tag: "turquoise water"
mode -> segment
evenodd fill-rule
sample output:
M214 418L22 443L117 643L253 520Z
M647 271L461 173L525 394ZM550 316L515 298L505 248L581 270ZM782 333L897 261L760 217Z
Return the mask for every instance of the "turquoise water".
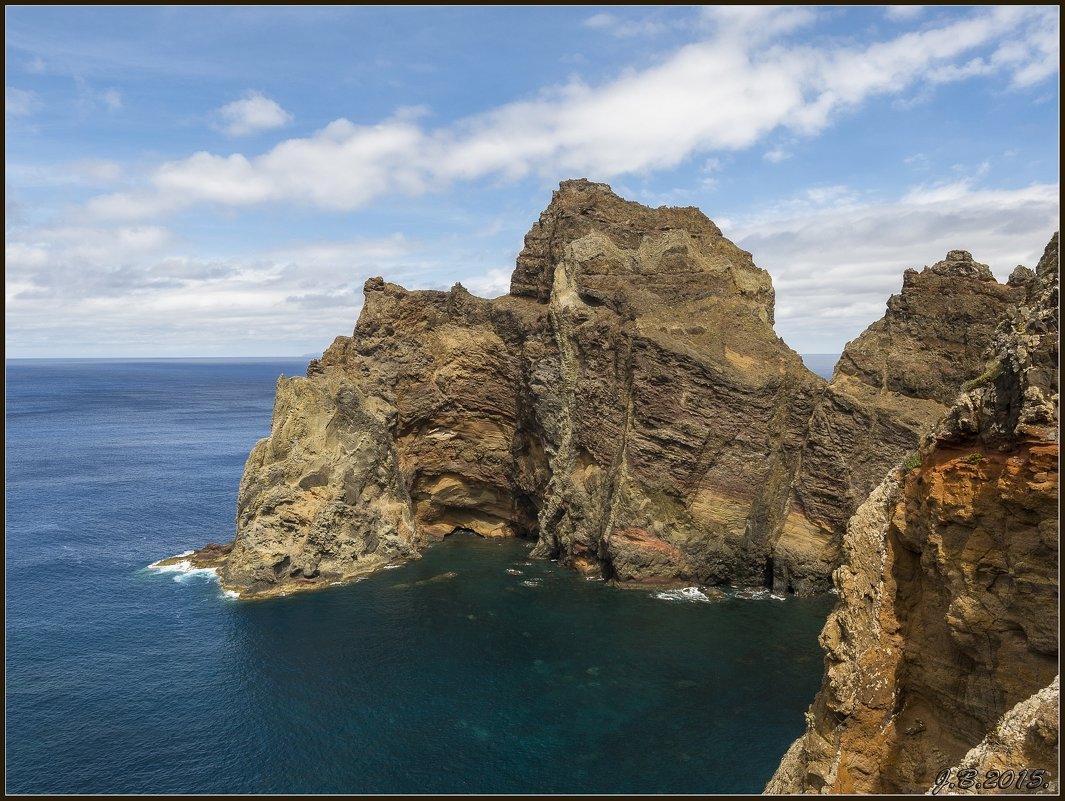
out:
M818 686L823 663L816 637L833 599L741 600L702 603L662 600L646 592L616 590L527 555L530 543L454 535L413 563L325 591L254 602L228 601L210 576L149 571L145 566L163 556L231 537L237 484L250 446L268 431L275 376L303 372L300 360L171 360L151 362L7 362L7 791L11 793L521 792L650 793L760 792L788 745L803 730L803 715Z

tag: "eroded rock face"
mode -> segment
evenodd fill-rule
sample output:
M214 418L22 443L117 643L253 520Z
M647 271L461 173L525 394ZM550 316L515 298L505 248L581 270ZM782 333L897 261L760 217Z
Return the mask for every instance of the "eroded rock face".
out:
M847 521L887 472L915 450L922 435L949 410L963 383L983 371L983 356L1004 313L1024 298L1024 286L998 284L987 265L976 263L967 251L949 251L945 259L921 271L905 270L902 291L888 300L886 314L846 346L834 372L833 379L818 403L809 422L802 467L796 481L792 504L796 511L777 545L776 576L777 589L826 589L815 562L812 575L787 573L783 565L804 565L789 549L801 554L810 535L807 522L813 522L839 546Z
M834 575L840 601L820 636L826 655L826 679L807 717L808 730L788 752L766 792L926 792L944 767L999 767L1014 756L1046 759L1053 745L1055 760L1046 764L1012 763L1012 769L1055 768L1057 732L1058 418L1058 258L1056 234L1038 265L1037 276L1025 281L1025 301L998 325L985 372L967 383L967 390L922 445L919 466L892 471L849 522L844 544L844 562Z
M831 387L810 372L773 331L773 289L768 275L696 208L648 208L619 198L604 183L565 181L526 238L507 297L478 299L457 284L450 292L406 290L377 278L366 281L366 301L352 337L339 337L303 377L279 380L271 436L256 445L248 461L238 500L237 537L221 574L224 586L249 597L343 581L417 554L422 547L462 527L484 535L536 538L535 554L623 583L768 584L802 592L828 589L846 518L872 485L869 474L890 464L892 449L915 448L921 423L946 401L925 385L905 385L909 362L873 364L879 347L899 339L903 327L918 331L931 310L923 295L947 298L976 317L1024 290L999 285L970 260L952 253L948 275L938 265L911 279L875 332L857 340ZM937 358L944 349L959 370L978 374L982 329L972 328L964 343L912 340L906 358Z
M1037 791L1056 795L1060 790L1060 779L1054 769L1058 762L1058 745L1060 698L1059 679L1056 675L1050 685L1017 704L981 742L969 751L947 776L956 786L947 790L952 794L1014 794ZM957 784L961 770L973 771L966 783ZM987 777L996 775L999 779L988 786ZM977 776L982 786L976 787Z

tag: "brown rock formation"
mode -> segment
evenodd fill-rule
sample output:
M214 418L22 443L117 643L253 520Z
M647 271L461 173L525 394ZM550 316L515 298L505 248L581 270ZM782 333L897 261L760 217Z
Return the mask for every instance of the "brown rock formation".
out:
M833 379L811 417L792 504L794 510L777 545L775 584L778 590L820 588L823 575L816 562L808 565L799 554L810 553L811 522L817 525L835 553L848 519L893 466L916 448L921 436L948 410L964 380L971 378L1005 311L1024 297L1024 287L998 284L987 265L976 263L967 251L950 251L945 259L919 272L910 268L904 274L902 292L889 298L886 314L846 347L836 367ZM794 573L796 565L811 572Z
M944 767L1056 769L1057 707L1058 480L1057 465L1058 252L1056 234L1041 259L1035 279L1026 281L1026 301L998 326L986 371L966 384L967 390L920 449L920 464L891 473L850 520L844 542L844 562L834 576L840 599L820 638L827 655L825 681L807 717L808 730L788 752L766 792L925 792Z
M221 575L225 587L248 597L342 581L417 554L420 548L462 527L484 535L537 538L535 553L622 583L764 584L775 574L778 586L802 592L827 589L844 522L897 452L916 447L920 426L945 408L938 385L906 378L915 363L939 359L973 372L989 333L984 322L1021 290L1000 286L964 253L910 278L882 321L848 348L850 355L829 390L773 332L773 291L769 276L696 208L649 208L618 198L605 184L565 181L524 241L508 296L484 301L457 285L449 292L404 290L379 278L367 280L365 305L352 337L339 337L303 378L279 379L271 435L252 450L238 496L237 537ZM946 312L972 318L962 337L946 323L933 330L945 339L920 340L921 329ZM905 354L884 363L879 352L885 345Z

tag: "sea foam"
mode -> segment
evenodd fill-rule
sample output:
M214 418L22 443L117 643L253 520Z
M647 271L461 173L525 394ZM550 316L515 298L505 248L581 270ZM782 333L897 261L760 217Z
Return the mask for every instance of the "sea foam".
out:
M148 569L161 573L173 574L173 581L182 583L191 578L206 578L220 583L219 567L211 567L199 568L193 566L190 560L184 559L174 564L160 564L165 559L148 565ZM239 593L227 590L222 590L222 594L228 598L239 598ZM188 551L175 556L179 557L192 555L193 551ZM176 557L167 557L171 559Z
M733 597L746 600L764 600L768 599L778 601L785 601L787 596L773 593L768 588L762 587L747 587L737 589L732 593Z
M701 603L709 603L712 599L702 592L698 587L694 586L651 593L652 597L662 600Z

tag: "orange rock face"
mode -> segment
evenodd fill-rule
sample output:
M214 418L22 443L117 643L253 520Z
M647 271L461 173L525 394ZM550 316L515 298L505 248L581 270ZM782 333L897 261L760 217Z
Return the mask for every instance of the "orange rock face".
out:
M978 767L1049 769L1046 791L1056 790L1057 715L1051 713L1058 694L1058 510L1057 373L1045 367L1057 361L1057 239L1055 235L1027 292L1026 302L999 326L991 353L998 368L962 396L921 449L921 465L889 475L849 522L844 544L844 562L834 576L840 599L820 638L826 653L826 679L807 717L807 733L792 746L766 790L771 793L811 792L922 793L930 789L941 771ZM1020 764L1019 758L1046 758L1052 752L1055 764Z

